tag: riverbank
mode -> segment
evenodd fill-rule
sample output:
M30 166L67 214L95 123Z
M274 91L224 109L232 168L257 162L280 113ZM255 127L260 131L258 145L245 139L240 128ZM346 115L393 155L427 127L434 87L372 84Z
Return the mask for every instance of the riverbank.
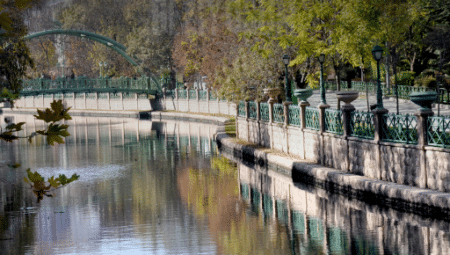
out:
M309 162L298 157L275 150L263 147L231 137L227 134L225 126L233 116L218 115L214 116L206 114L194 114L183 112L167 111L153 112L85 111L70 111L73 116L95 116L134 117L146 118L157 121L166 120L195 121L215 124L219 126L216 140L220 149L226 151L235 158L246 161L249 165L256 164L267 169L272 169L290 177L294 180L322 187L333 192L343 194L351 198L355 198L371 204L375 203L402 211L406 211L435 218L449 218L450 212L450 193L436 191L367 178ZM8 109L3 109L3 114L13 113L34 114L33 110L29 109L14 110Z

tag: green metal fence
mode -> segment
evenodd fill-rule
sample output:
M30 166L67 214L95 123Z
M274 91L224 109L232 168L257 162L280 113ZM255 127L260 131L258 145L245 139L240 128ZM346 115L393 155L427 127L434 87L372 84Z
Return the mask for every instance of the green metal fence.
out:
M341 135L343 134L343 120L342 111L338 110L329 109L325 109L325 132Z
M23 93L36 92L44 92L47 90L57 90L61 91L68 90L72 90L76 89L82 91L92 89L116 89L144 90L146 91L153 90L161 93L161 86L155 79L148 77L141 77L138 79L132 79L128 77L112 78L105 78L89 79L82 77L74 79L57 78L56 80L45 79L23 80ZM58 93L58 91L50 91L53 93Z
M320 128L319 109L317 108L310 107L306 107L305 112L305 127L308 129L315 130L319 130Z
M300 113L300 108L296 105L289 105L288 111L289 119L289 125L298 126L302 125L301 124Z
M402 143L413 144L418 144L417 123L417 117L412 115L395 114L391 113L392 114L387 114L383 115L384 125L382 125L382 140L385 141Z
M178 98L181 99L186 99L187 97L187 91L185 90L180 90L182 89L178 90Z
M373 139L375 130L374 127L374 117L373 113L369 112L365 112L353 111L351 114L350 126L351 132L351 136L367 139Z
M211 100L217 100L217 97L214 93L210 92L209 99L209 100L213 101Z
M192 100L196 100L197 98L197 91L194 89L190 89L189 92L189 99Z
M206 101L207 99L207 91L205 90L200 90L199 93L199 100L201 100Z
M284 123L284 109L283 104L281 104L275 103L277 104L273 104L273 122L278 123Z
M260 103L260 115L261 121L269 122L267 121L269 121L269 107L268 103Z
M250 101L249 104L249 118L252 119L256 119L257 117L257 103L253 101Z
M238 116L242 117L246 117L245 110L245 103L244 101L240 101L238 105Z
M165 97L170 97L174 98L175 96L175 90L166 90L165 94L167 96Z
M427 133L428 145L445 148L450 148L450 116L434 116L428 118L427 123Z

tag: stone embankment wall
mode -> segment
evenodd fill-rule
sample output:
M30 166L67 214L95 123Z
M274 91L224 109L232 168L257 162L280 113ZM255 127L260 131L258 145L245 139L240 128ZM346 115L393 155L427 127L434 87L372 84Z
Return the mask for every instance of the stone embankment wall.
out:
M164 89L163 97L156 100L155 106L155 110L172 110L176 111L197 113L220 114L231 115L235 116L237 113L236 104L225 101L218 98L212 97L209 90L203 91L205 90L192 89L194 90L180 90L176 89L169 92ZM182 91L184 96L181 98L179 91Z
M151 101L145 93L141 95L134 93L123 93L120 92L116 93L78 93L56 94L39 95L22 97L15 102L15 108L50 108L50 103L54 100L63 100L63 102L66 106L76 110L132 110L147 111L152 110Z
M326 131L324 116L326 109L319 109L320 114L318 116L320 124L317 131L305 127L305 109L306 105L300 106L300 125L296 126L289 124L288 106L285 106L283 123L274 122L273 104L269 109L269 116L264 122L259 114L254 118L250 118L248 102L246 102L244 107L238 109L240 113L236 120L238 138L259 145L279 150L294 155L312 162L353 174L364 176L373 179L446 192L450 192L450 149L436 147L427 145L427 116L431 116L433 112L417 114L417 134L419 138L418 144L407 144L383 141L381 137L381 121L383 117L380 113L374 113L374 121L375 135L374 139L363 139L349 135L348 126L350 113L343 113L344 130L342 135L337 135ZM256 112L261 108L258 106Z

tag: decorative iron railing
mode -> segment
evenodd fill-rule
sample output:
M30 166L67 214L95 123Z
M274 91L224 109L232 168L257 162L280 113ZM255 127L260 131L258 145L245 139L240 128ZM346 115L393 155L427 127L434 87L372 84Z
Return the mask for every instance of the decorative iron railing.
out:
M207 99L207 91L205 90L200 90L199 93L199 100L201 100L206 101Z
M374 123L374 117L373 113L369 112L365 112L353 111L351 114L350 126L351 134L349 135L356 137L367 139L373 139L374 137L375 132Z
M276 123L284 123L284 109L283 104L281 104L275 103L277 104L273 104L273 121Z
M187 91L185 90L180 90L182 89L178 90L178 98L181 99L186 99L187 97Z
M217 97L214 93L210 92L209 99L209 100L213 101L211 100L217 100Z
M189 89L189 98L190 100L195 99L193 100L197 99L197 91L195 89L191 89L190 91Z
M245 110L245 103L244 101L240 101L238 105L238 115L241 117L246 117Z
M305 112L305 126L307 129L316 130L320 130L320 124L319 113L319 109L317 108L310 107L306 107Z
M268 103L260 103L260 115L261 121L269 122L269 107Z
M342 135L343 133L343 118L342 111L338 110L329 109L325 109L325 131L329 133L337 134L338 135Z
M166 90L165 93L166 97L170 97L174 98L175 96L175 90Z
M257 103L252 101L250 101L249 104L249 118L252 119L257 119Z
M434 116L432 117L428 117L427 124L427 133L428 145L445 148L450 148L450 116Z
M288 111L289 117L289 125L297 126L301 126L300 112L300 108L296 105L289 105Z
M410 144L418 144L417 123L417 117L413 115L405 114L407 115L399 114L384 114L383 117L384 125L382 125L382 139L383 141L403 143Z

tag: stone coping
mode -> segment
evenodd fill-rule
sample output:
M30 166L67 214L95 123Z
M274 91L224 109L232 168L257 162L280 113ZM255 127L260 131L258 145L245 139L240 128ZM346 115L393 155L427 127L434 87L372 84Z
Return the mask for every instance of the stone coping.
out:
M98 117L120 117L139 118L141 113L141 112L133 110L113 111L115 110L82 110L70 109L69 113L71 116L75 116ZM37 109L46 109L44 108L0 108L0 113L7 114L37 114Z
M354 197L368 203L375 203L381 205L386 205L395 209L403 211L408 211L426 216L449 218L450 208L450 193L443 192L377 180L362 176L352 174L310 162L288 154L271 149L253 145L249 143L239 144L237 140L228 136L225 132L219 132L216 137L219 147L224 149L231 153L234 157L249 160L256 164L270 166L276 165L276 171L292 177L294 181L298 181L319 186L350 197Z

